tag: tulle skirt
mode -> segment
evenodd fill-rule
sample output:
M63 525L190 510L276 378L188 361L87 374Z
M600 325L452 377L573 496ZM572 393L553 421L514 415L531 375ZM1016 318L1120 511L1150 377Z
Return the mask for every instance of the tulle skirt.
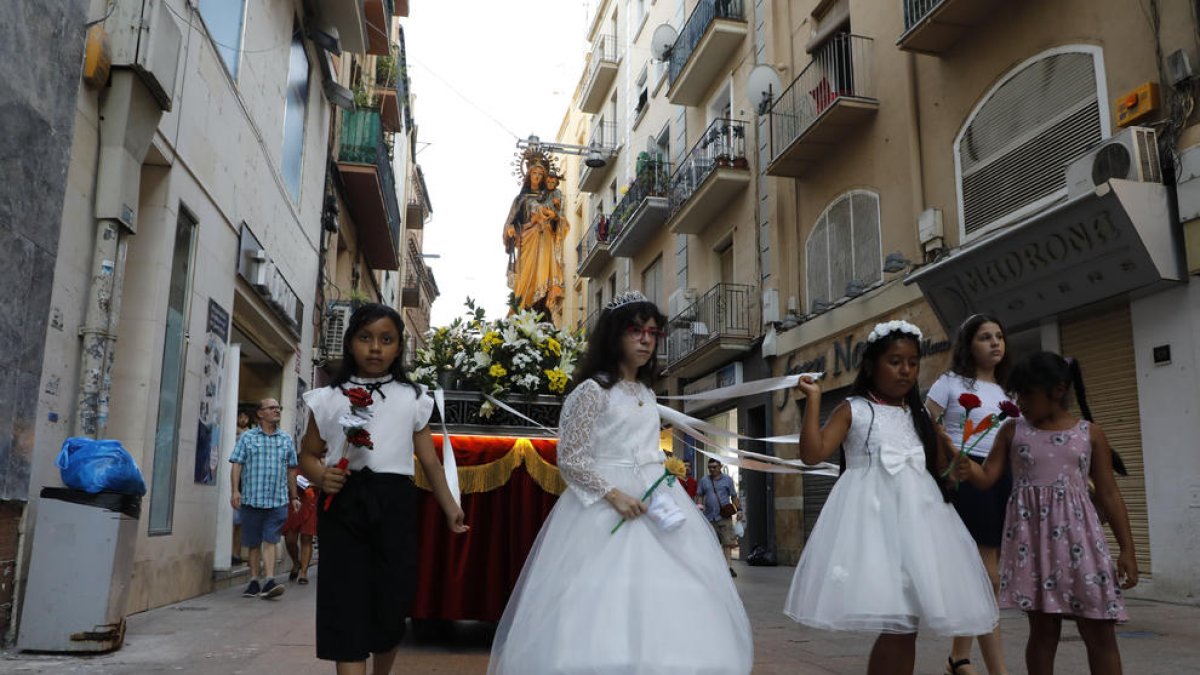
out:
M558 500L535 542L497 630L488 671L492 675L586 674L593 675L729 675L750 673L754 657L749 622L712 529L679 484L659 487L674 499L686 517L682 526L666 533L645 516L626 522L614 535L609 532L621 517L603 500L586 506L570 489ZM661 473L661 464L605 469L604 476L620 489L638 498Z
M912 633L925 628L943 635L979 635L991 632L999 617L990 581L971 537L951 505L944 502L930 474L907 467L892 476L880 467L850 469L837 481L803 550L785 604L785 613L798 622L821 629L900 633Z

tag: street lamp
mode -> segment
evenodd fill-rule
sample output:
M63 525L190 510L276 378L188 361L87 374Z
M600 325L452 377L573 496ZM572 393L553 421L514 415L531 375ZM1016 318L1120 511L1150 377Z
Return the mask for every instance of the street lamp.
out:
M577 155L584 157L584 164L591 168L600 168L606 165L607 161L615 156L615 152L609 148L605 148L595 143L587 145L580 145L552 142L542 142L538 136L532 134L526 139L518 139L517 148L521 150L529 150L536 152Z

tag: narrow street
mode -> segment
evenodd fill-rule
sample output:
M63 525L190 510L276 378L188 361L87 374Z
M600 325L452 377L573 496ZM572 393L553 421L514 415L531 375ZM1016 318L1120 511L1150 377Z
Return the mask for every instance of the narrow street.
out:
M315 586L291 586L278 602L241 598L241 585L130 617L125 647L113 654L95 657L69 657L5 653L0 660L0 673L94 673L106 675L138 675L152 673L286 675L331 674L333 667L315 660L313 630ZM791 579L791 567L753 568L738 564L739 577L736 581L755 630L755 675L832 674L863 673L872 641L860 634L836 634L801 628L782 615L778 607ZM1195 644L1200 641L1200 607L1166 604L1133 599L1128 602L1132 621L1118 629L1125 670L1132 675L1200 673ZM472 675L485 674L492 625L459 622L434 636L434 631L409 632L397 673ZM1002 612L1006 654L1012 673L1024 672L1022 654L1026 632L1024 619L1017 611ZM1065 625L1058 661L1058 673L1087 673L1086 656L1081 642L1070 625ZM919 640L917 674L932 675L942 672L949 641L925 635Z

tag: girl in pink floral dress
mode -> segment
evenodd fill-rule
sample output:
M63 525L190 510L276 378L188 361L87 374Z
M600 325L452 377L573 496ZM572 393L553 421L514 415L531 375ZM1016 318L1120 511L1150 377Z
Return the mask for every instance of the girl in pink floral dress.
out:
M1128 619L1121 591L1136 585L1138 572L1127 511L1112 474L1112 449L1099 426L1090 422L1078 364L1049 352L1040 352L1016 366L1008 379L1008 389L1016 393L1023 417L1007 422L999 431L989 457L982 466L961 457L956 463L956 476L984 490L997 481L1007 464L1012 468L1013 488L1006 514L1000 564L1000 606L1024 609L1031 628L1025 656L1030 675L1051 674L1064 616L1074 619L1087 650L1090 669L1093 674L1120 674L1121 666L1114 625ZM1108 514L1121 551L1114 569L1100 520L1088 494L1087 480L1094 480L1098 501ZM1084 421L1069 413L1067 396L1073 384Z

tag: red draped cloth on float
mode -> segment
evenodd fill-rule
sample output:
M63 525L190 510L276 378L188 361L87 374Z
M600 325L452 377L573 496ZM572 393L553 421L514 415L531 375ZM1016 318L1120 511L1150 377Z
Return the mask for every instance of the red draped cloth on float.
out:
M541 527L559 496L553 489L563 489L556 468L556 440L506 437L451 435L463 489L462 506L470 532L456 536L448 530L443 513L428 489L418 491L418 549L416 593L410 615L415 619L436 619L498 621ZM440 458L442 437L435 433L434 443ZM418 476L418 485L425 482Z

